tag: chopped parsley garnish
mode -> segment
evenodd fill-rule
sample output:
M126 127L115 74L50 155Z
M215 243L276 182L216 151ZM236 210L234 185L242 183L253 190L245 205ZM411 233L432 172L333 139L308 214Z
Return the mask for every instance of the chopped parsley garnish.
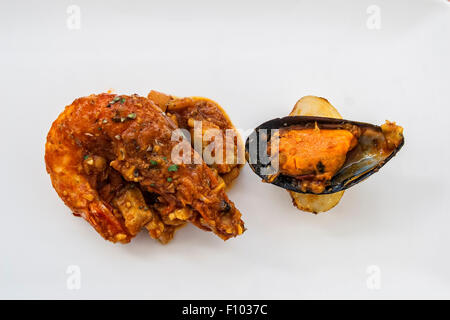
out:
M170 172L176 172L178 169L178 165L175 164L170 166L169 165L168 170Z
M169 177L167 179L168 182L172 182L173 180L173 178Z
M113 100L112 100L108 103L107 107L111 107L111 105L117 102L122 99L123 100L125 101L125 99L120 97L121 96L116 96L118 97L113 98Z
M154 160L150 160L150 164L154 166L158 165L158 162Z
M128 117L121 117L118 111L117 113L117 110L115 116L110 119L115 122L120 122L122 123L128 120L134 120L136 118L136 114L135 113L131 113L126 116Z

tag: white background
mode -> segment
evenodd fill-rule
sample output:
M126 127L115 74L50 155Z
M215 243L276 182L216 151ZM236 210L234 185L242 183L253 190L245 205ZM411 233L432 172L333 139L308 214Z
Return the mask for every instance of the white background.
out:
M450 4L443 0L429 1L231 1L74 1L1 1L0 8L1 155L0 159L3 181L0 186L1 203L0 260L0 298L390 298L450 298L449 130L450 108ZM299 97L311 94L328 98L345 118L380 124L386 119L395 120L405 128L406 143L402 151L377 174L358 186L347 191L339 205L330 212L316 216L296 210L284 190L265 184L246 166L229 195L243 214L248 230L243 236L224 242L212 234L190 226L179 231L171 243L164 246L149 238L144 232L127 245L107 243L84 220L72 216L51 186L44 164L44 142L52 122L63 109L77 97L109 90L121 93L146 95L151 88L181 96L201 95L218 101L227 111L237 128L250 129L271 118L287 115ZM68 291L66 270L70 264L81 268L81 289ZM81 8L81 29L71 31L67 26L67 7L74 4ZM375 4L381 11L381 29L369 29L367 8ZM367 283L372 265L379 269L380 288L374 291Z

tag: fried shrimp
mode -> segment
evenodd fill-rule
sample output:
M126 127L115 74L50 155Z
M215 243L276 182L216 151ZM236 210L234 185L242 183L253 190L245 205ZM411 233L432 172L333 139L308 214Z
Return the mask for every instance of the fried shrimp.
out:
M188 221L205 230L212 231L224 240L242 234L245 230L240 213L226 195L219 175L202 161L191 164L175 164L171 158L172 149L178 144L187 143L193 157L200 157L187 142L172 141L172 131L178 127L152 100L134 95L130 96L106 94L99 94L77 99L60 114L48 133L45 154L46 167L54 187L58 194L75 215L84 217L105 239L115 242L128 243L143 227L149 231L150 236L164 243L171 240L174 232Z

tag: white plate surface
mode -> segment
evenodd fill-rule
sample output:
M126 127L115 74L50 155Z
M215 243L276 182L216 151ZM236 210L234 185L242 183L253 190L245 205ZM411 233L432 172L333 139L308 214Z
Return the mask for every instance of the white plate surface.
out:
M450 298L450 216L448 195L450 191L450 125L450 4L446 1L251 1L75 1L3 1L0 5L0 70L2 123L0 127L2 182L0 186L2 226L0 234L0 298L290 298ZM248 130L269 119L287 114L300 97L312 94L328 98L345 118L374 123L395 120L405 128L406 143L402 151L376 175L346 193L338 206L328 213L316 216L295 210L285 190L264 184L246 167L229 195L243 214L248 230L243 236L224 242L211 234L189 226L178 232L173 242L165 247L142 233L128 245L106 243L84 220L73 217L52 188L44 163L44 145L48 129L59 113L77 97L108 90L145 95L151 88L180 96L201 95L218 101L227 111L237 127ZM80 271L80 288L72 284L76 270Z

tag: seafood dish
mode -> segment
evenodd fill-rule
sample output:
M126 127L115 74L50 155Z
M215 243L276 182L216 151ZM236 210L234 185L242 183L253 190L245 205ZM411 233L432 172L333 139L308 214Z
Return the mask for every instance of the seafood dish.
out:
M127 243L142 230L146 229L151 237L165 244L172 239L176 230L190 222L201 229L212 232L224 240L240 235L246 230L239 211L225 193L226 189L239 174L243 164L238 161L238 155L243 146L239 135L223 109L213 101L202 97L179 98L152 90L146 98L136 95L118 95L105 93L79 98L69 105L65 109L53 123L47 137L45 148L45 163L53 186L59 196L75 215L82 217L91 224L102 237L113 242ZM212 145L201 136L209 128L218 134L212 138L214 147L212 152L206 152ZM206 160L203 155L223 156L228 160L221 163ZM200 143L194 143L196 139L185 139L191 135L200 135ZM230 133L234 133L231 139L221 139ZM193 130L197 123L201 125L200 130ZM183 132L182 136L173 135L179 130Z
M400 150L404 143L403 128L392 122L387 121L382 126L330 117L307 115L292 115L282 118L273 119L258 126L246 141L246 154L247 160L253 171L265 182L270 183L290 191L295 194L307 194L312 195L297 206L313 212L325 211L336 205L342 196L343 191L361 182L380 169L384 165ZM317 210L309 210L308 201L324 195L339 193L333 206L329 204ZM307 104L320 105L319 111L323 109L327 101L317 102L316 97L308 97Z

